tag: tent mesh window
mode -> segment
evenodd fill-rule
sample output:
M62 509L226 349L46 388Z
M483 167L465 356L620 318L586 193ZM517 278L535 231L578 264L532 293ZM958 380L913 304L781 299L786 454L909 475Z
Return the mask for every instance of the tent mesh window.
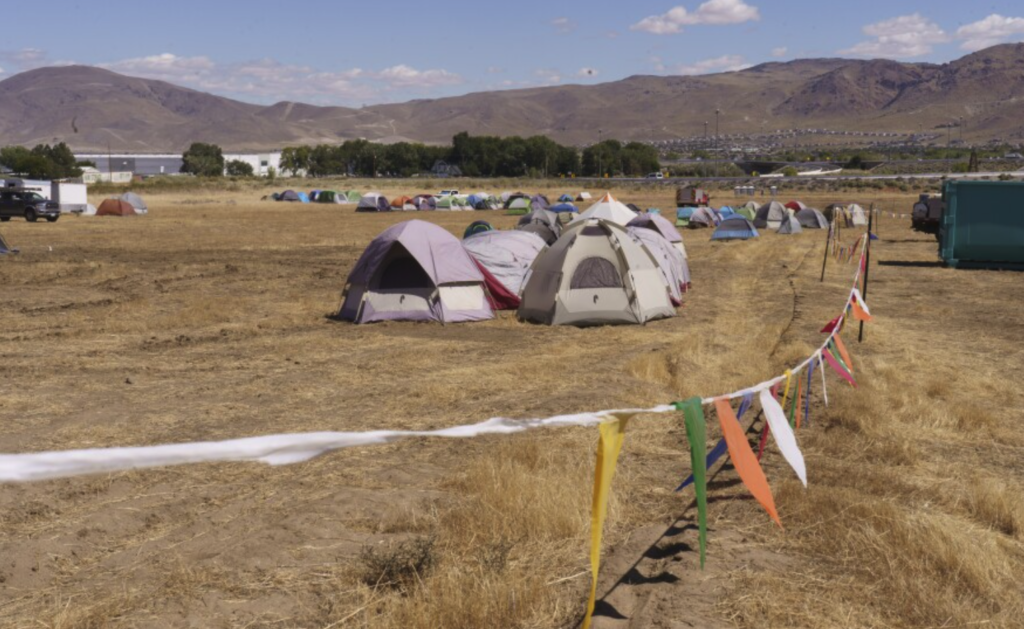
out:
M570 289L622 288L622 281L620 275L614 264L606 259L598 257L590 257L582 260L577 267L573 274L570 285Z

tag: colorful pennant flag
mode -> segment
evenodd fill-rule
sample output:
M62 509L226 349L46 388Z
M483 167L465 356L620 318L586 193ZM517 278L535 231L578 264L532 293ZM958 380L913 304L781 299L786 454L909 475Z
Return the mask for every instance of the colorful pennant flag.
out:
M706 429L701 397L693 397L681 403L676 403L677 408L683 411L685 428L691 451L691 463L695 481L694 483L698 509L700 560L701 569L705 567L707 538L707 506L706 483Z
M778 525L782 526L776 509L770 487L762 469L754 455L740 424L733 411L729 402L726 398L715 399L715 406L724 438L728 445L729 453L733 465L744 484L755 498Z
M856 383L851 374L847 372L839 362L835 358L830 351L826 350L823 353L825 359L834 370L844 379L856 388Z
M778 448L806 488L807 483L805 462L798 446L792 429L786 420L783 410L779 403L767 390L762 390L760 396L760 401Z

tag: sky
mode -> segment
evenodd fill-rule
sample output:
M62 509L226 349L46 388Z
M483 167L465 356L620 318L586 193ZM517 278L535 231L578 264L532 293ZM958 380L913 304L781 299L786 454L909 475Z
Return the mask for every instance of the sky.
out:
M621 2L515 0L511 2L448 0L397 2L386 0L249 0L245 4L222 0L124 1L39 0L4 8L4 22L22 27L6 29L0 44L0 80L44 65L89 64L129 75L157 79L249 102L268 104L289 101L352 107L493 90L612 81L634 75L690 75L737 70L764 62L814 57L878 58L941 63L998 43L1024 41L1024 4L1020 0L971 2L880 0L636 0Z

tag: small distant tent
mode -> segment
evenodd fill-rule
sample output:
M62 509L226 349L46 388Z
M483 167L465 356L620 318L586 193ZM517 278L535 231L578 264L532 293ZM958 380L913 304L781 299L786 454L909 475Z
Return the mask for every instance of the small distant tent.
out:
M734 212L752 221L756 218L756 213L759 206L753 201L749 201L741 206L734 208Z
M483 193L475 193L477 194L472 194L467 197L467 204L476 209L487 209L482 207L477 206L485 203L487 199L487 195Z
M11 247L4 238L2 234L0 234L0 255L3 255L17 253L19 252L19 250Z
M338 204L347 202L347 199L341 194L334 190L322 190L317 196L316 201L320 203L325 203Z
M293 190L285 190L278 195L277 200L284 202L298 202L300 199L298 194Z
M828 221L823 214L819 210L812 208L806 208L795 213L795 216L801 226L805 228L816 229L827 229L829 225Z
M752 221L742 216L737 215L726 219L716 228L711 238L713 240L742 240L759 237L759 235Z
M717 215L708 207L697 207L690 217L687 227L692 229L697 228L714 228L719 222Z
M494 227L488 222L484 220L478 220L471 223L464 232L464 238L467 238L475 234L494 230Z
M413 198L406 196L400 196L391 200L390 205L392 210L407 211L414 211L417 209L413 202Z
M436 198L432 195L424 194L413 197L413 204L418 210L423 211L436 210Z
M570 325L643 324L656 319L675 316L676 312L670 300L668 290L654 257L645 247L629 235L624 227L614 222L598 219L590 219L571 223L558 241L538 256L532 267L521 296L522 302L517 312L520 319L551 325Z
M547 209L551 211L559 214L564 213L578 213L579 209L572 203L568 202L561 202Z
M501 198L503 202L506 209L510 209L511 203L518 199L524 198L529 200L529 196L527 194L520 192L502 192Z
M346 199L347 198L349 203L358 203L361 199L363 195L359 191L353 190L349 190L345 192Z
M687 206L684 207L677 208L675 225L678 227L683 227L688 226L690 219L697 208L691 206Z
M298 200L299 202L304 203L310 203L310 200L308 195L304 192L298 192L297 194Z
M650 229L658 233L664 238L675 248L681 253L684 259L688 258L685 248L682 237L677 228L667 219L657 214L650 214L648 213L639 215L627 224L628 227L634 227Z
M837 218L842 219L846 216L846 209L844 205L840 203L833 203L826 206L822 213L829 222Z
M723 220L729 217L736 215L736 213L731 207L727 206L723 206L717 209L719 217Z
M803 231L801 226L793 211L789 211L777 231L778 234L790 235L788 234L797 234Z
M573 218L572 223L580 222L584 222L591 219L599 219L608 220L623 226L627 224L638 215L625 205L613 198L610 193L606 193L599 201L577 216Z
M391 226L374 239L360 257L347 280L338 317L358 323L393 320L438 321L446 323L492 319L494 315L486 293L483 273L458 239L441 227L425 221L413 220Z
M97 208L91 204L87 204L85 209L82 214L84 216L95 216L97 213Z
M452 202L452 210L473 210L472 206L469 204L467 196L454 196Z
M761 206L758 210L753 222L755 227L762 228L778 229L782 221L788 215L788 209L783 205L776 201L772 201Z
M317 189L309 191L308 195L311 202L319 202L319 197L322 191Z
M536 209L528 214L521 217L518 222L516 229L522 231L533 233L540 237L549 245L553 244L561 234L562 227L558 219L558 215L548 210Z
M488 195L484 200L474 207L478 210L496 210L502 207L502 201L493 195Z
M453 196L449 195L440 197L435 200L435 209L439 211L450 211L458 209Z
M628 226L627 231L632 237L645 247L652 256L657 264L663 280L667 288L671 302L676 306L681 305L683 293L689 288L689 272L687 262L679 251L660 234L656 231L642 227Z
M572 203L575 199L572 194L564 193L556 200L561 203Z
M102 202L97 210L96 216L133 216L137 214L133 206L127 202L117 198L108 198Z
M532 210L532 201L524 196L513 199L506 204L506 207L511 215L526 214Z
M849 214L850 221L853 226L867 226L869 221L868 220L866 211L859 204L852 204L846 209Z
M382 194L376 192L368 192L360 199L356 209L357 212L383 212L392 210L388 201Z
M546 249L545 242L535 234L522 231L486 231L465 238L462 243L464 247L484 271L488 289L498 304L498 309L517 309L520 303L519 296L529 269L540 252ZM507 295L505 299L498 298L502 294ZM495 281L500 284L500 288L494 286Z
M806 205L800 201L794 200L785 204L785 207L794 211L794 212L806 209Z
M120 196L120 200L127 202L132 205L136 214L148 214L148 206L140 196L133 192L126 192Z
M575 200L578 202L583 202L581 201L589 200L592 198L590 193L586 191L581 191L577 196Z
M531 197L531 206L536 209L547 209L551 205L549 199L545 195L541 194L537 194Z

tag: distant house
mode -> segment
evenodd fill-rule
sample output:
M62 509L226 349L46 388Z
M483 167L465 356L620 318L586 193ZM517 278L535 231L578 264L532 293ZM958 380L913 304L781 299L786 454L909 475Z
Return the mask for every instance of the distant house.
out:
M461 169L457 165L449 164L443 160L437 160L431 169L431 173L436 177L461 177L462 175Z
M241 161L250 165L253 169L254 175L264 177L268 176L272 170L275 174L279 175L283 174L281 167L281 152L271 152L267 153L223 154L225 164L232 161Z

